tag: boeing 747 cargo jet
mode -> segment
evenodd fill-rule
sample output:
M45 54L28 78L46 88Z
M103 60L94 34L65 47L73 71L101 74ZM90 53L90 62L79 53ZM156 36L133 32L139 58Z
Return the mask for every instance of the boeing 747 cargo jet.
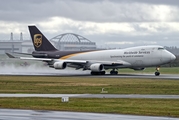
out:
M51 67L57 69L64 69L67 67L71 67L76 69L91 70L91 75L103 75L105 74L105 70L110 69L111 69L110 74L118 74L117 69L124 68L128 68L136 70L143 70L147 67L153 67L155 66L157 71L155 73L156 77L160 75L160 72L158 71L158 67L164 64L170 63L176 59L175 55L174 55L165 49L161 46L141 46L128 48L124 49L103 50L99 50L77 51L60 51L55 48L39 30L36 26L29 26L29 29L32 40L35 50L32 54L33 58L24 57L20 57L20 59L31 60L35 60L40 61L47 62L50 68ZM11 55L8 56L12 57Z

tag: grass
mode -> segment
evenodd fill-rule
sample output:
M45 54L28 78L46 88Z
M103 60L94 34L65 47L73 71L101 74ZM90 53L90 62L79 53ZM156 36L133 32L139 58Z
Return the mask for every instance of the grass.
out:
M71 94L80 94L87 93L96 94L100 93L102 88L105 88L105 92L107 90L109 94L172 94L179 95L179 81L175 80L170 80L148 79L144 79L122 78L100 78L70 77L40 77L14 76L0 76L0 93L47 93L66 94L70 93Z
M70 101L67 103L63 103L59 100L61 99L53 98L4 98L0 98L0 104L1 108L18 108L25 109L46 110L53 110L68 111L91 112L106 113L125 114L142 115L163 116L175 117L179 117L179 102L178 100L158 99L109 99L103 98L99 99L81 98L70 98Z

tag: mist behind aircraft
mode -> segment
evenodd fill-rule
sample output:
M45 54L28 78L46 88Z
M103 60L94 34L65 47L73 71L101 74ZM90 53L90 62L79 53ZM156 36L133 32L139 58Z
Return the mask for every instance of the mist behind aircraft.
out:
M57 70L50 68L47 66L42 66L38 67L40 66L36 64L31 64L27 66L21 66L20 64L23 64L23 62L19 64L20 65L14 64L8 64L10 65L6 64L2 66L1 64L0 74L3 75L68 75L83 74L89 74L89 71L76 71L72 69L68 68L70 69L61 70Z

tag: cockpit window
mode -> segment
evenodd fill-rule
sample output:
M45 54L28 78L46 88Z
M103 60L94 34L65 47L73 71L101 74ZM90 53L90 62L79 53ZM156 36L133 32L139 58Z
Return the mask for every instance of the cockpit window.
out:
M164 48L160 47L162 48L158 48L158 50L164 50Z

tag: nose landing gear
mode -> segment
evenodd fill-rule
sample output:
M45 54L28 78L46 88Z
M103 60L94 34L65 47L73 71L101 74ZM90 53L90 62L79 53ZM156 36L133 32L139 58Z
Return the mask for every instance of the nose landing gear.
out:
M155 76L159 76L160 74L159 69L160 71L160 67L156 67L156 69Z

